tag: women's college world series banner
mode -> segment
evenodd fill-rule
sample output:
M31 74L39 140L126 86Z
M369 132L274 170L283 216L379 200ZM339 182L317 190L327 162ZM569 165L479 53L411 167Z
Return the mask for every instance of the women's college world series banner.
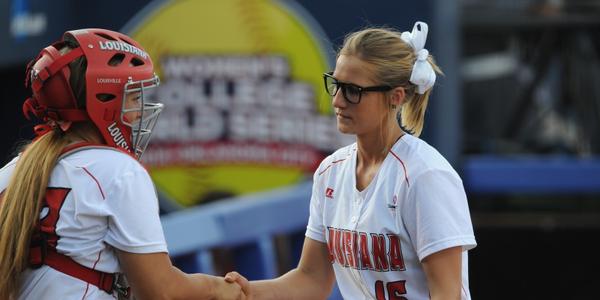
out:
M323 90L321 74L332 67L332 53L325 36L316 23L299 5L291 1L220 0L216 1L154 1L136 16L124 30L141 43L154 60L161 82L156 95L166 105L154 131L151 145L144 155L143 160L161 193L180 207L191 206L218 198L268 190L297 183L310 177L324 156L336 149L352 142L351 136L342 135L337 131L329 97Z

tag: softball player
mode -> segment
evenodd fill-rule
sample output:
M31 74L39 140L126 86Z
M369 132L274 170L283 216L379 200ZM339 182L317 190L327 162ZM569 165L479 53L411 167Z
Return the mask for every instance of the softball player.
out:
M334 72L324 74L325 88L333 98L338 129L343 133L356 135L356 143L340 149L325 159L315 173L306 237L301 259L297 268L277 279L248 283L246 279L234 272L225 276L226 281L238 281L250 297L256 299L325 299L331 292L334 276L344 299L407 299L411 300L432 299L469 299L467 251L476 246L467 201L461 179L446 160L432 147L418 138L423 126L424 113L437 73L441 72L424 46L428 29L427 24L418 21L411 32L400 33L385 29L367 29L348 35L338 55ZM397 116L400 112L403 129L413 132L407 135L398 123Z
M158 204L153 184L146 170L138 161L146 146L163 104L151 102L150 91L160 83L149 56L136 41L120 33L99 29L83 29L66 32L60 41L45 48L28 67L26 85L32 88L33 95L25 101L23 108L26 117L33 115L42 120L42 124L36 127L37 138L0 171L0 299L112 299L116 296L130 296L130 290L120 278L125 274L136 297L144 299L155 298L193 298L244 299L240 287L216 277L199 274L186 275L171 265L159 219Z

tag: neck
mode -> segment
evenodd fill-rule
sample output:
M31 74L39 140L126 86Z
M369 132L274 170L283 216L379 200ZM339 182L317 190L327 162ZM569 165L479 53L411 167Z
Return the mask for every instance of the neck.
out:
M92 124L88 123L82 123L80 124L76 123L65 133L70 145L71 144L82 142L88 142L96 144L105 144L101 134Z
M357 135L358 157L359 161L365 164L375 164L384 160L391 148L395 143L404 133L397 124L396 126L391 126L390 130L379 128L376 131L361 135Z

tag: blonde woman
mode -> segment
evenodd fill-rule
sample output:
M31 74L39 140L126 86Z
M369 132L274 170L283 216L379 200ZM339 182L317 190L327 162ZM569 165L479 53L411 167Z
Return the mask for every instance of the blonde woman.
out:
M411 299L469 299L467 251L476 246L467 201L461 179L446 160L432 147L418 137L422 130L429 97L439 69L424 47L428 30L427 24L418 21L411 32L400 33L390 29L374 28L358 31L347 36L337 58L335 71L324 74L325 89L332 96L339 132L356 135L356 143L340 149L325 159L315 172L309 218L303 250L298 267L278 279L250 282L234 271L225 276L226 280L239 282L251 299L327 299L335 279L344 299ZM401 115L401 125L396 119Z

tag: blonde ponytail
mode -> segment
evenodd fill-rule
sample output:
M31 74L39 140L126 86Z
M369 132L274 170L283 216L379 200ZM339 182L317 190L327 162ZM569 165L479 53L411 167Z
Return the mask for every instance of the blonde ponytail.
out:
M0 275L0 299L11 299L18 290L20 273L27 268L31 236L35 225L38 221L41 201L45 194L50 175L62 150L68 142L57 129L44 135L26 147L17 163L8 185L2 196L2 202L0 206Z
M424 125L424 118L428 102L430 91L428 91L423 94L414 94L412 98L402 106L401 115L401 124L403 128L407 130L413 135L418 137L422 132Z

